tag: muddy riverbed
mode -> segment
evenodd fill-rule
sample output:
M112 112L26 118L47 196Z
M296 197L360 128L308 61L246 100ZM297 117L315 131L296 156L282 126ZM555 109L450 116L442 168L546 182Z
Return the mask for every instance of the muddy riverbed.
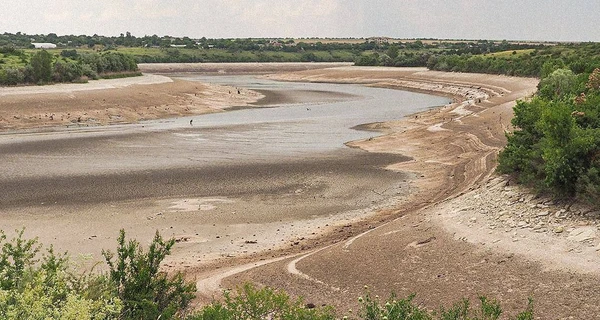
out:
M388 165L408 160L403 155L371 153L347 147L346 142L376 136L381 133L355 129L360 125L397 119L409 114L447 103L449 99L426 95L357 85L315 84L279 82L248 76L206 76L185 74L180 80L230 86L226 95L243 96L258 92L265 97L246 107L231 111L110 126L58 127L41 131L14 131L0 135L0 159L4 165L0 177L1 228L10 231L26 226L26 233L75 256L84 255L98 260L101 248L113 248L119 229L124 228L130 236L149 242L156 230L168 237L175 237L179 243L170 260L172 264L186 266L222 257L229 257L287 246L300 238L315 237L333 227L364 217L378 208L399 203L409 191L410 174L385 170Z

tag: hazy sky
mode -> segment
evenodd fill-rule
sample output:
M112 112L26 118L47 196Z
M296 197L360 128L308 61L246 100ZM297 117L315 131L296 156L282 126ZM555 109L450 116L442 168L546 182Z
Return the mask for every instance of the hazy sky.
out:
M598 24L600 0L530 0L512 1L490 0L258 0L8 0L3 3L0 12L0 32L37 34L42 33L101 35L116 35L130 31L134 36L163 35L217 38L274 37L355 37L386 36L400 38L435 38L582 41L600 41L600 28Z

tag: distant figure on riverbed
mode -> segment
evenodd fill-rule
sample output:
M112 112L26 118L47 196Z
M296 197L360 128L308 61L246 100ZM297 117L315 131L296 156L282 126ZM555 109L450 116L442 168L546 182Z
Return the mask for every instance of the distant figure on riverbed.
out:
M193 119L191 119L189 123L190 123L191 127L193 124Z

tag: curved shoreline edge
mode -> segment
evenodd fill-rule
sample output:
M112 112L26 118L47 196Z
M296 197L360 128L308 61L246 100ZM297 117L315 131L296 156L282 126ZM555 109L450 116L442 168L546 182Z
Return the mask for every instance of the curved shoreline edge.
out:
M197 279L201 294L207 303L220 293L221 288L230 288L247 281L282 289L295 296L303 296L316 305L335 305L339 311L357 307L354 303L367 283L375 294L384 296L394 290L400 297L417 292L418 303L431 308L438 307L437 301L454 301L483 294L499 298L509 311L519 309L528 297L535 296L536 314L542 318L589 318L589 314L600 314L600 296L595 285L600 277L599 222L583 217L591 212L581 208L555 206L549 200L536 197L493 174L497 152L505 145L504 132L510 130L513 102L535 92L537 80L499 76L434 72L423 69L367 68L341 66L319 70L307 70L275 75L283 80L352 83L416 91L453 97L454 103L414 114L401 120L369 124L367 128L381 132L381 136L348 144L368 151L394 153L411 156L414 160L389 166L393 169L412 172L417 178L409 187L415 191L412 197L396 207L385 207L362 220L342 225L332 225L322 234L293 239L299 243L272 251L233 257L216 258L209 263L194 262L190 268L180 263L167 262L166 269L184 268L191 278ZM204 88L201 84L176 80L171 83L91 91L80 95L50 94L54 102L72 101L67 108L83 107L91 99L114 103L115 109L126 102L135 106L146 102L164 108L157 116L176 117L175 109L185 113L191 99L200 104L230 95L227 91L210 91L211 95L200 95ZM128 100L133 94L146 98ZM261 241L250 246L254 249L261 245ZM248 94L243 96L249 100L256 98Z
M374 218L339 228L311 242L303 243L305 250L291 250L253 260L239 260L219 265L227 271L230 265L237 269L224 274L214 269L210 277L212 288L231 288L248 281L263 286L275 287L316 305L331 305L341 311L356 308L356 297L361 296L368 284L370 293L386 296L392 291L400 297L417 294L416 302L426 308L436 308L441 301L446 303L486 295L502 302L508 315L518 311L527 299L533 297L536 316L542 318L587 318L600 311L596 286L600 273L597 267L600 262L598 239L599 223L592 218L585 219L586 209L560 206L548 199L540 198L494 174L497 155L506 142L505 132L511 130L510 122L516 100L526 98L536 91L537 80L499 76L431 72L423 69L401 70L361 68L336 68L270 76L279 80L354 83L413 90L442 95L452 94L455 98L452 104L415 114L399 121L371 124L372 128L385 133L381 136L348 144L368 151L400 153L412 157L412 161L391 165L390 169L413 172L420 178L414 181L417 189L408 202L399 207L380 211ZM198 286L205 302L218 295L216 291L204 291L200 280ZM194 276L202 275L201 269Z
M396 153L410 157L414 160L392 165L389 169L415 173L419 179L414 180L418 190L410 196L410 200L401 208L390 208L355 224L341 234L337 230L304 244L306 255L294 250L283 250L282 255L309 257L317 251L324 255L323 246L339 246L343 240L352 237L353 241L372 230L383 226L405 215L416 214L447 200L463 194L488 178L494 171L496 154L505 144L504 132L509 128L513 107L517 99L526 98L536 91L537 79L518 78L477 74L458 74L428 71L422 68L382 68L339 67L264 76L270 79L283 81L349 83L412 91L449 97L453 98L453 103L418 113L401 120L363 125L362 129L370 129L382 132L381 136L365 140L348 142L348 146L372 152ZM251 259L240 259L236 262L229 261L219 267L235 265L234 269L246 272L257 267ZM241 278L230 271L216 275L211 271L211 289L215 289L215 282L228 278ZM203 288L204 282L200 279L198 286L202 295L207 298L219 293ZM201 268L193 273L197 278L206 268ZM309 275L302 273L302 278L311 279ZM280 263L281 256L271 261ZM262 261L260 267L268 264ZM294 263L293 270L297 270Z

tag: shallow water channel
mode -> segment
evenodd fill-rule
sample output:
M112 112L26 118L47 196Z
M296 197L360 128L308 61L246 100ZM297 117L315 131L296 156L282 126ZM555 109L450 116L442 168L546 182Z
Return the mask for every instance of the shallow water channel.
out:
M439 106L449 102L447 98L396 90L344 84L278 82L249 76L188 76L184 79L234 86L251 89L278 95L283 100L290 99L292 103L283 102L270 105L266 108L258 108L194 117L193 127L200 129L191 134L182 134L181 138L201 142L204 156L221 158L238 157L248 157L256 159L270 156L295 157L317 152L321 153L344 148L344 143L377 135L376 133L353 129L358 125L397 119L433 106Z
M283 103L260 107L191 117L151 121L139 124L74 129L52 132L0 135L0 159L4 167L0 174L0 181L36 177L50 177L106 174L145 170L220 165L228 163L243 163L311 157L346 148L344 142L371 137L378 133L352 129L356 125L398 119L408 114L447 103L445 98L396 90L375 88L358 85L278 82L260 79L250 76L188 76L184 79L230 85L242 88L284 93L295 97L296 103ZM304 96L309 103L302 102Z

